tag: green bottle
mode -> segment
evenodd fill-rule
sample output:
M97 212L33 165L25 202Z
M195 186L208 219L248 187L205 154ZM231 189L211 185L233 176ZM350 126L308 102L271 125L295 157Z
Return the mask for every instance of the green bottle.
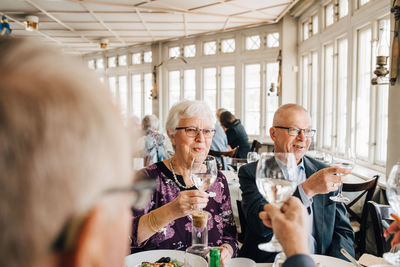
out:
M209 267L219 267L221 266L220 257L220 252L219 248L212 248L210 251L210 256Z

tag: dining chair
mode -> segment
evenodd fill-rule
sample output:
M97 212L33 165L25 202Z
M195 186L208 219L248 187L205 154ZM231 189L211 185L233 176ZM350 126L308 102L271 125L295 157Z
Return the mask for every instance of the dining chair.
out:
M225 162L224 159L226 157L234 158L236 155L239 148L239 146L237 146L237 147L229 151L221 151L209 150L209 152L208 154L212 156L221 158L222 165L220 166L219 167L220 170L227 170L227 167Z
M365 182L359 183L343 183L343 192L361 192L349 203L345 204L346 209L349 215L351 225L355 233L355 237L356 253L362 255L365 251L366 241L365 243L367 226L368 210L368 203L372 198L376 188L379 175L375 175L369 180ZM361 215L357 214L352 208L365 194L365 198L363 202L362 207Z
M371 217L373 224L377 254L376 256L381 257L386 250L386 240L383 234L386 228L389 227L389 223L386 221L391 221L394 219L389 215L394 212L389 205L379 204L373 201L369 201L368 204Z
M262 143L261 143L255 139L254 139L251 146L250 151L253 152L257 152L258 154L259 149L262 147Z
M242 209L242 201L240 200L236 200L237 207L238 211L240 226L241 231L238 235L238 241L242 243L244 242L246 230L247 228L247 223L245 218L244 213Z

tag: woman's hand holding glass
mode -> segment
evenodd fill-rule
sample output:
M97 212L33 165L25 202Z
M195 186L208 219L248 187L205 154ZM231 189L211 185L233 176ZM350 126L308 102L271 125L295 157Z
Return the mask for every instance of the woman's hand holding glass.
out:
M199 190L186 190L180 192L177 198L176 198L171 202L166 205L171 205L171 212L175 213L174 217L179 218L183 217L192 213L197 210L200 210L206 207L208 203L208 194Z

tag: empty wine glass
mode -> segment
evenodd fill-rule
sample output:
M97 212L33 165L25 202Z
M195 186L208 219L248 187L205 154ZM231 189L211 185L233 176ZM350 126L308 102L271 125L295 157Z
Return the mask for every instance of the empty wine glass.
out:
M259 156L257 152L248 152L247 157L247 163L256 162L259 158Z
M397 215L400 215L400 162L397 162L392 168L390 172L389 176L386 182L386 195L388 200L391 207ZM384 253L383 258L392 264L397 266L400 265L400 250L398 246L394 246L390 252Z
M204 160L197 158L193 160L191 168L191 178L193 183L197 189L203 192L207 191L215 181L217 177L218 171L217 165L215 157L207 155Z
M297 174L297 164L293 153L276 153L271 152L267 153L262 153L257 165L256 174L256 181L257 187L261 195L271 204L280 207L294 192L297 186L299 176ZM282 251L282 248L274 234L269 243L262 243L258 245L258 249L270 252L277 252Z
M351 149L348 149L346 153L346 159L338 158L333 158L332 163L333 166L337 166L338 167L352 170L354 168L355 164L355 158L354 154ZM335 196L331 196L330 199L337 202L347 202L351 200L342 194L343 182L341 182L338 189L338 194ZM337 173L335 175L339 176L343 176L346 174L341 173Z

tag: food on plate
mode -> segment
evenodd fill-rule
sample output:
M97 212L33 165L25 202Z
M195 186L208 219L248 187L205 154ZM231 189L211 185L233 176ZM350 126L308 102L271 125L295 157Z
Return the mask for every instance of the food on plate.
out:
M141 262L143 263L139 266L142 267L179 267L183 266L176 260L171 260L171 258L169 257L162 257L154 263L148 262Z

